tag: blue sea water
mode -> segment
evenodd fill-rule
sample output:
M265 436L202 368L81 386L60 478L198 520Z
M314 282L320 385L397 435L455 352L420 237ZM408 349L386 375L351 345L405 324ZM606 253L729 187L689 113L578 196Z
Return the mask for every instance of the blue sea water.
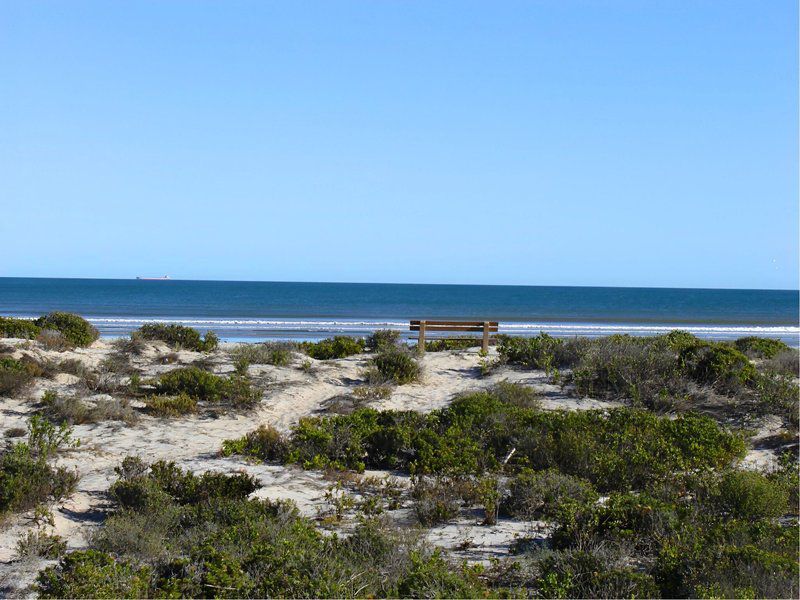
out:
M779 338L797 346L800 333L798 291L582 287L320 283L208 281L159 281L86 279L0 278L0 315L32 317L55 309L79 313L94 323L105 337L124 335L147 321L177 322L216 332L225 340L288 339L316 339L334 334L363 335L380 328L408 329L408 319L458 318L501 321L500 332L518 335L534 335L542 331L561 336L578 335L594 336L615 333L646 335L681 328L710 339L732 339L750 334Z

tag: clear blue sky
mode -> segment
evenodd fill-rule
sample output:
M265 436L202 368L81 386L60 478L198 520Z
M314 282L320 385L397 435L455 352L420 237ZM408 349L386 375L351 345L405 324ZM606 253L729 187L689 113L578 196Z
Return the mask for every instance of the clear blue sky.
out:
M798 18L796 1L599 0L307 2L226 1L48 2L4 0L0 5L0 276L126 277L169 274L175 278L777 288L798 288Z

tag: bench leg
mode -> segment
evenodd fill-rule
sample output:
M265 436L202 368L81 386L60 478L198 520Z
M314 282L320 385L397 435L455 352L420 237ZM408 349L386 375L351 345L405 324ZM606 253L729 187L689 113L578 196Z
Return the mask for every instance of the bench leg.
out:
M425 353L425 331L426 325L424 321L420 323L419 331L418 344L417 352L421 354Z
M484 352L488 352L489 346L489 322L484 322L483 327L482 350Z

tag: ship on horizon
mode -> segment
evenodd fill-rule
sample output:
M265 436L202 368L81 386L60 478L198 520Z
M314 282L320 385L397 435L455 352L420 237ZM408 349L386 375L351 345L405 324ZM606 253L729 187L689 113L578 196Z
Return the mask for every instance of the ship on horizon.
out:
M147 277L137 276L136 278L137 280L150 281L159 281L170 280L170 277L167 275L165 275L161 277Z

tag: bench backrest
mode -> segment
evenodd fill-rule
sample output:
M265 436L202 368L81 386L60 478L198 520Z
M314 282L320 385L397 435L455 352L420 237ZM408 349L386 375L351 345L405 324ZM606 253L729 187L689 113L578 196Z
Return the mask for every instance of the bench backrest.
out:
M421 323L425 323L425 330L429 332L444 331L483 332L485 326L488 322L488 331L492 333L497 333L499 323L496 321L463 321L411 320L409 330L412 331L419 331Z

